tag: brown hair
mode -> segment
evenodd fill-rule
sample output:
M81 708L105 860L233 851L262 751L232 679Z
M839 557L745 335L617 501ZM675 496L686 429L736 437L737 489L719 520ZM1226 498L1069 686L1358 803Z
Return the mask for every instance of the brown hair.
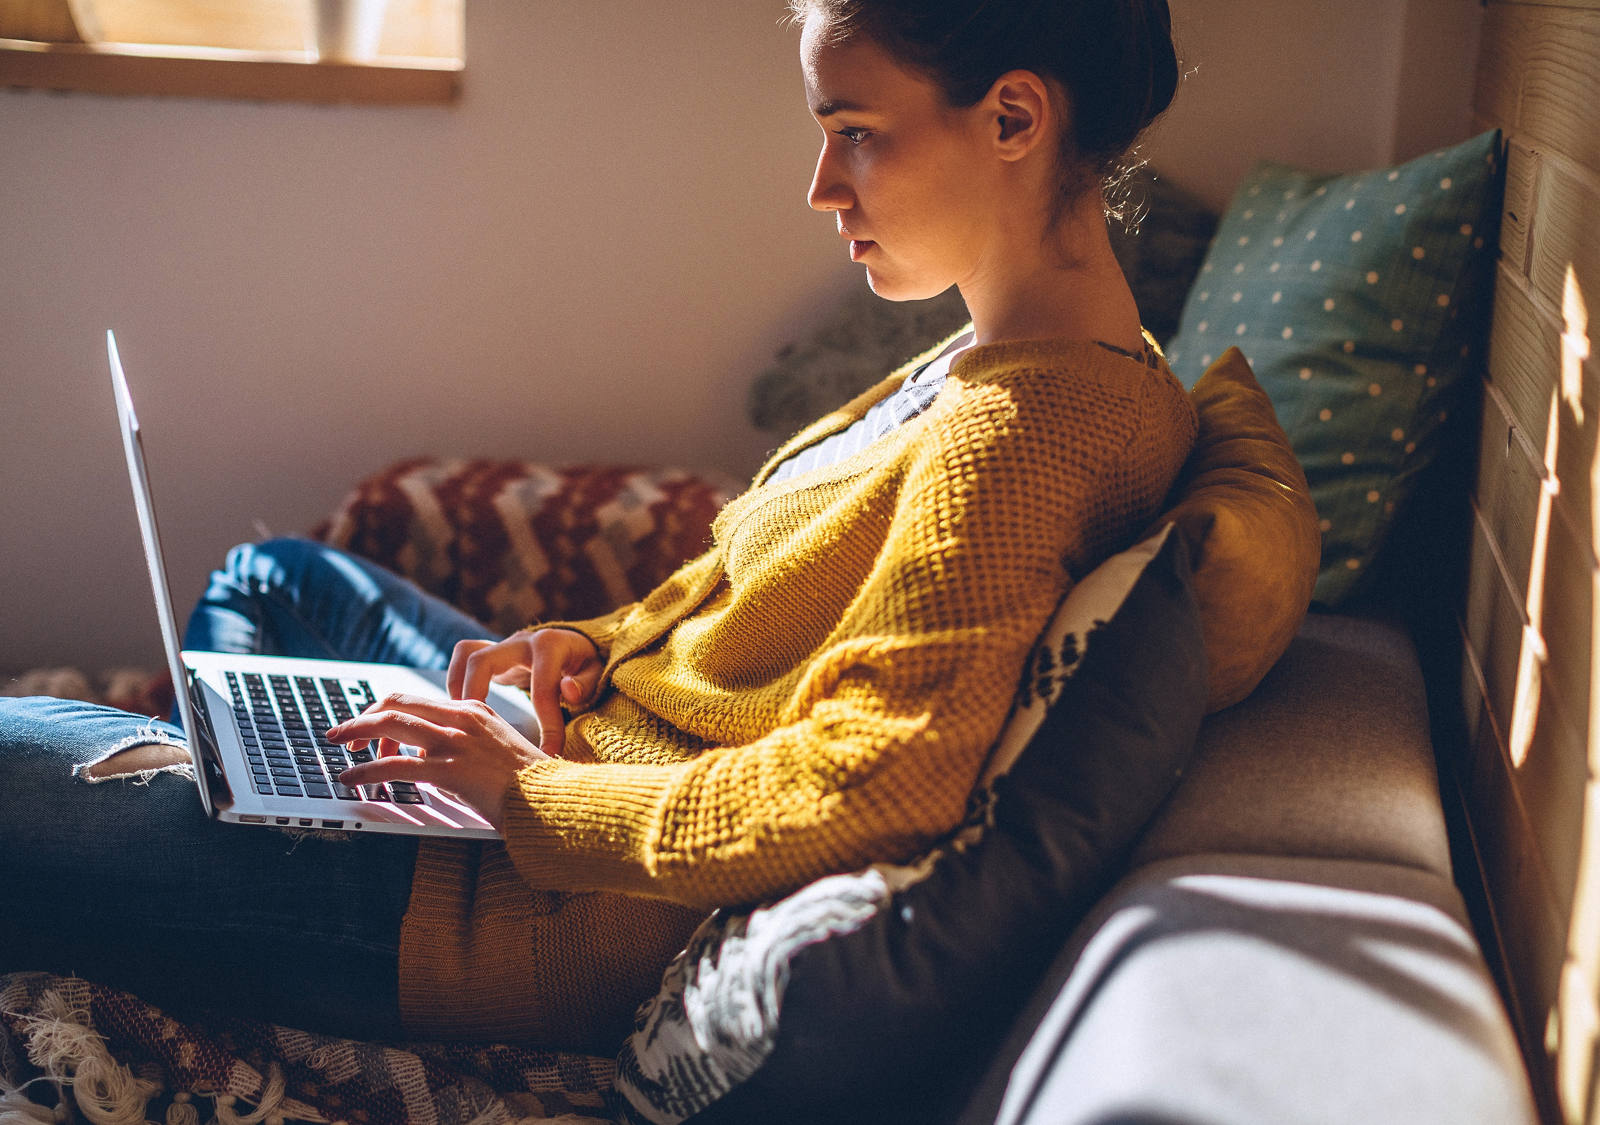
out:
M903 64L923 72L942 89L952 107L971 106L983 98L1001 74L1021 68L1062 83L1071 101L1071 129L1063 129L1056 213L1083 192L1096 187L1107 193L1138 165L1128 158L1139 135L1170 105L1180 79L1167 0L790 0L790 10L801 20L815 12L836 42L864 35Z

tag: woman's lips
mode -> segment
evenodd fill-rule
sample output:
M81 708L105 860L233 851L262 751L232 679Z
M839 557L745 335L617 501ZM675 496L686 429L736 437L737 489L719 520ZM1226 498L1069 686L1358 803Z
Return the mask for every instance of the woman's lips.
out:
M865 253L876 245L874 242L867 240L856 240L852 239L849 245L850 257L853 262L858 261L863 257Z

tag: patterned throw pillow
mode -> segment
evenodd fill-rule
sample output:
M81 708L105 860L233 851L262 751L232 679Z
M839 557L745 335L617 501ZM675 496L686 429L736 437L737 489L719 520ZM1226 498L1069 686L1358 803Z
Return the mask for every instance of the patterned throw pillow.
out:
M1188 386L1231 346L1240 347L1269 396L1305 470L1321 522L1324 552L1314 600L1330 608L1355 597L1424 470L1441 454L1449 417L1470 405L1471 380L1461 377L1479 365L1487 322L1498 207L1499 133L1492 132L1391 169L1328 177L1269 162L1258 166L1241 185L1216 235L1168 350L1169 362Z
M594 617L640 597L709 545L710 523L732 493L732 484L680 470L605 465L559 469L523 460L443 460L422 458L399 462L359 483L330 518L313 531L314 537L385 565L506 635L537 620Z
M776 902L745 912L719 911L704 923L666 973L658 996L644 1005L617 1064L618 1113L631 1125L714 1122L934 1121L962 1103L1061 942L1115 876L1119 859L1178 778L1192 751L1206 696L1204 647L1184 534L1169 527L1098 567L1071 591L1032 652L1013 712L978 788L967 823L948 840L911 866L880 865L819 880Z

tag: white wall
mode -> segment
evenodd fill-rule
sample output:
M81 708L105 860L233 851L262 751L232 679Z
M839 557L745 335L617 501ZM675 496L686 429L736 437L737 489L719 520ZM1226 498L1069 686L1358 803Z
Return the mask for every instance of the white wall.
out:
M803 106L792 30L780 25L780 0L699 0L692 4L471 0L466 95L455 108L308 107L0 91L0 615L0 670L57 662L96 668L160 658L103 363L103 329L115 326L144 421L178 603L186 605L229 545L252 536L257 521L278 532L302 531L328 512L356 478L398 457L422 453L669 462L747 474L769 443L743 421L744 390L778 345L856 280L827 222L802 204L817 139ZM1384 0L1313 6L1300 0L1176 0L1178 37L1196 73L1152 146L1159 166L1220 204L1256 154L1334 168L1386 162L1396 150L1399 94L1407 7ZM1408 118L1407 138L1450 130L1447 111ZM1472 0L1409 0L1427 12Z
M255 520L283 533L307 529L363 474L401 456L430 453L671 462L748 473L768 444L743 421L744 390L797 314L854 279L828 221L804 207L816 128L805 114L793 32L778 22L778 5L736 0L668 5L474 0L469 9L466 96L455 108L305 107L6 91L0 94L0 568L0 668L68 660L93 666L159 655L118 446L103 352L104 328L115 326L146 430L178 603L187 605L229 544L251 537Z
M1325 4L1296 0L1171 0L1175 38L1187 75L1174 106L1152 132L1146 147L1154 166L1216 207L1224 207L1240 177L1260 158L1332 172L1386 165L1465 138L1470 130L1470 94L1482 14L1478 0L1347 0Z

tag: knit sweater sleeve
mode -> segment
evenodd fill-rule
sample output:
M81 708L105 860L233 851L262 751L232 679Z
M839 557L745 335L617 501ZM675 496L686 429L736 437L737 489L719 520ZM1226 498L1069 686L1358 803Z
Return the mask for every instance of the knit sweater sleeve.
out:
M1107 534L1123 534L1152 515L1188 445L1177 435L1150 465L1137 438L1150 428L1148 400L1138 395L1096 398L1094 388L1035 375L971 386L930 412L926 434L908 454L875 558L834 631L807 666L775 727L748 742L711 748L683 762L647 763L545 761L522 770L508 795L504 835L510 857L529 886L568 891L611 890L708 907L768 899L830 872L912 856L959 822L973 784L1007 714L1027 648L1077 570L1105 550Z
M608 675L613 664L613 647L618 637L631 625L656 619L670 618L698 599L716 572L719 563L712 552L707 552L687 562L641 601L627 604L599 617L582 620L535 623L531 628L557 628L577 632L587 637L595 646Z

